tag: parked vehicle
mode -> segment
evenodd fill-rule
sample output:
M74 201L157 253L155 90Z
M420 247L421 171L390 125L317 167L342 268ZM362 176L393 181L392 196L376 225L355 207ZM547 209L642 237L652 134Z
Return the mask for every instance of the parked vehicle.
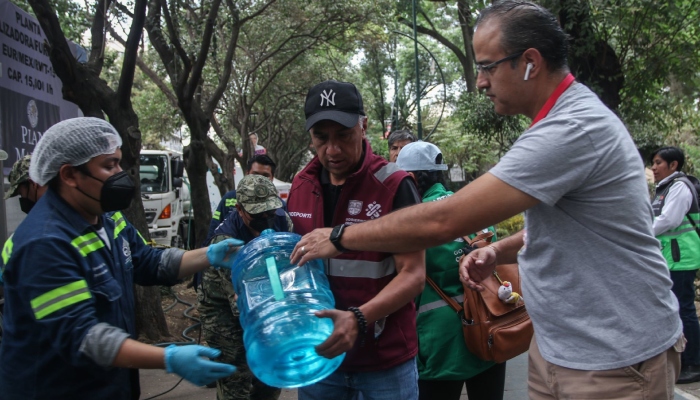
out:
M142 150L140 154L140 186L145 215L151 239L157 244L188 249L197 245L190 241L193 216L191 205L190 188L181 153L175 151L159 150ZM221 199L221 194L211 174L207 172L207 184L212 212L216 209ZM275 179L274 184L283 200L286 200L291 184ZM234 178L236 186L243 176L243 171L237 163Z
M188 248L188 242L191 218L189 210L191 206L189 185L185 183L186 179L182 154L174 151L148 150L142 150L140 156L140 186L145 215L151 239L157 243L163 245L184 248Z

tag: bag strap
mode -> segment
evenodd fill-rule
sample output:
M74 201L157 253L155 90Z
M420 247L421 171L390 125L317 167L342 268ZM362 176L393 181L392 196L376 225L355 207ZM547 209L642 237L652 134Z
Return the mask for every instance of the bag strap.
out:
M697 193L694 186L690 182L687 178L685 179L679 179L684 177L674 178L673 182L678 181L682 182L690 189L694 204L699 205L697 197ZM696 223L690 215L689 210L685 215L688 219L700 238L700 229Z
M437 285L430 277L426 276L426 280L429 285L437 292L446 303L458 313L460 313L463 311L463 307L452 298L446 295Z
M490 230L486 232L482 232L477 235L472 239L467 236L462 237L468 245L474 247L478 248L483 247L491 242L494 235Z

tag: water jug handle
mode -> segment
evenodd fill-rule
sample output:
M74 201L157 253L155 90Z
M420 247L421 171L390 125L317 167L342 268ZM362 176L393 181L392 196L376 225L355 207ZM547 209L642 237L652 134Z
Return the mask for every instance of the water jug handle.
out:
M281 301L284 297L284 292L282 286L281 281L274 257L267 257L266 261L268 276L271 284L274 297L276 301Z

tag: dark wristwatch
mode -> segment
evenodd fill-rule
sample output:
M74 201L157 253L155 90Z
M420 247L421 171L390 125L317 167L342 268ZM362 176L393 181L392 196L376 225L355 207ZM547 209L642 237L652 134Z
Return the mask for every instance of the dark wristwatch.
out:
M349 251L343 247L340 243L341 238L345 228L348 225L342 224L334 227L331 233L330 237L330 241L335 247L339 251L344 253Z

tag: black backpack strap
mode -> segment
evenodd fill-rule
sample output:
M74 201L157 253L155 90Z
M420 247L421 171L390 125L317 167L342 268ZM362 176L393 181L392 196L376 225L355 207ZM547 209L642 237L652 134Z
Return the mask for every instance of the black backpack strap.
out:
M685 176L681 176L673 180L682 182L690 189L694 204L698 207L698 202L697 193L693 184ZM696 223L690 215L689 211L686 216L695 230L700 238L700 229Z

